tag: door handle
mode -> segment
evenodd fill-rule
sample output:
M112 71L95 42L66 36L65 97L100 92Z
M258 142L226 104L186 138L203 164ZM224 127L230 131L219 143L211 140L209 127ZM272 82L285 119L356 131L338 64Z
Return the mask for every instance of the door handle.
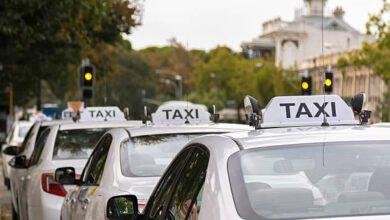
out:
M31 176L29 175L27 175L26 178L26 180L31 180Z
M25 179L25 177L23 175L21 178L20 176L20 181L24 181Z

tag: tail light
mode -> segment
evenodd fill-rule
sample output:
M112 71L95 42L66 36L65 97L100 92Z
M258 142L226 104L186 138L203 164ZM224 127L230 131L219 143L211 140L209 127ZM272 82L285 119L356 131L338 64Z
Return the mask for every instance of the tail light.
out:
M24 166L27 167L29 166L30 160L31 159L26 159L24 162Z
M67 192L62 184L58 183L59 182L54 181L54 177L53 173L43 173L41 177L41 182L43 191L48 193L51 194L64 197L66 196Z
M140 202L138 205L138 209L141 211L145 208L146 204L142 204Z

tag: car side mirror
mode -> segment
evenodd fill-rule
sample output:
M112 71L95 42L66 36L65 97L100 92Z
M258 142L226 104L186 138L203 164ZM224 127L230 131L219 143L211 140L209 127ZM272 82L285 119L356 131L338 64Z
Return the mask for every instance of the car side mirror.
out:
M64 185L70 185L77 184L78 182L76 179L76 175L75 168L71 167L60 167L62 168L57 168L55 171L55 175L54 179L55 181Z
M8 163L12 168L20 169L24 169L28 167L27 162L29 160L27 160L25 155L20 155L22 156L17 156L11 159Z
M6 147L3 151L3 153L11 156L17 156L20 152L20 147L16 146L10 146Z
M119 196L112 197L108 200L106 212L107 218L107 219L112 220L121 220L136 219L139 213L138 206L138 201L136 196L132 195L121 195Z

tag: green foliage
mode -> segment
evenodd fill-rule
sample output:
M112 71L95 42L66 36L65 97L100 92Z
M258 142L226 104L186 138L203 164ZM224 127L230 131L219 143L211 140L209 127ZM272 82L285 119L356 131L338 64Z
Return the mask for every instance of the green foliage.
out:
M80 63L82 49L90 48L101 42L112 44L120 40L122 33L130 33L132 27L138 24L139 5L134 0L74 0L56 1L34 0L2 0L0 4L0 63L5 67L0 76L0 80L6 84L13 83L15 90L15 99L19 105L34 96L40 96L41 80L46 80L52 88L64 87L73 68L68 69L70 65ZM56 91L56 95L64 94Z
M293 73L284 73L271 62L263 59L249 60L234 52L228 48L224 47L218 47L210 52L209 61L198 65L195 69L194 75L195 89L195 94L191 94L190 98L197 101L208 104L217 104L219 107L229 100L234 100L240 108L242 105L242 101L245 95L252 95L259 99L260 103L265 106L271 98L277 95L289 95L298 94L299 88L299 82L293 77L297 75ZM209 103L212 101L217 101L214 103Z
M119 106L121 108L128 107L132 116L138 119L141 119L143 115L142 90L148 91L148 95L154 96L154 86L156 83L154 72L140 55L139 53L128 49L125 42L114 46L108 45L102 46L100 51L105 53L95 53L98 55L105 54L107 55L94 57L94 63L99 63L96 71L98 79L95 88L94 98L92 104L100 106L108 104L107 105ZM108 59L104 56L109 56L110 58Z
M367 33L376 37L376 41L373 43L364 43L362 49L349 53L347 57L340 59L337 64L337 67L343 70L349 66L360 67L366 67L372 69L376 75L383 79L388 86L389 90L384 97L384 102L380 104L380 110L382 113L382 119L386 121L390 121L389 111L390 113L390 42L390 30L388 22L384 20L388 15L390 11L390 4L385 0L383 2L383 6L379 13L371 15L368 22L366 23Z

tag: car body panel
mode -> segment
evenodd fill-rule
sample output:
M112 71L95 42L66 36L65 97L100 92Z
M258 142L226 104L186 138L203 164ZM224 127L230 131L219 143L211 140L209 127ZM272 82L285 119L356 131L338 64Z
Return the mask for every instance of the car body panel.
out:
M88 159L53 160L53 151L58 131L65 130L99 128L108 128L139 126L143 123L139 121L101 122L87 122L77 123L67 121L51 125L49 135L40 157L38 163L28 168L25 177L26 181L22 188L22 194L27 196L27 199L21 202L21 206L26 208L21 208L21 216L31 220L38 219L54 219L60 219L60 213L61 205L65 198L44 192L41 185L41 177L43 173L54 173L55 170L60 167L65 167L74 166L76 169L76 173L80 174L87 160ZM69 191L73 190L76 186L66 186L65 188Z
M159 177L127 177L122 174L120 160L120 144L131 137L137 137L155 135L184 134L199 134L222 133L236 131L251 130L250 126L231 124L217 124L212 123L205 125L180 125L162 126L146 125L141 127L137 127L122 129L112 129L105 134L112 134L112 141L101 180L99 186L80 186L70 194L65 200L62 206L61 213L62 220L74 219L72 220L91 219L105 219L107 202L111 197L121 195L128 195L130 194L138 196L139 206L142 209L158 181ZM90 202L88 205L83 203L86 199ZM72 200L77 202L72 205Z
M210 219L242 219L237 210L235 204L241 201L235 201L233 195L227 167L229 158L234 154L243 150L249 150L263 148L271 149L275 146L279 146L288 147L289 145L317 143L334 143L351 142L390 141L389 133L390 129L383 126L379 127L375 126L339 126L319 127L299 127L283 128L261 129L255 131L203 136L195 139L188 144L186 148L199 144L205 146L210 153L210 158L205 179L199 215L199 220ZM376 215L330 217L325 219L343 220L368 219L376 220L383 219L389 219L390 215L382 214ZM353 176L352 178L367 178L367 174L364 173ZM148 215L148 212L151 207L150 200L147 204L144 215ZM159 192L155 189L152 194L152 198ZM275 179L269 179L274 184L278 184ZM159 181L163 181L167 173L165 173ZM309 218L312 219L323 219L325 218ZM168 202L171 197L167 198Z
M3 152L7 147L12 146L20 146L24 140L24 136L19 136L22 126L24 130L25 129L29 130L30 127L33 126L33 122L27 121L15 121L13 124L9 134L6 140L7 141L2 147L1 156L2 154L3 172L3 177L9 182L10 175L11 171L11 168L8 163L14 156L5 154ZM24 135L27 133L25 131Z

